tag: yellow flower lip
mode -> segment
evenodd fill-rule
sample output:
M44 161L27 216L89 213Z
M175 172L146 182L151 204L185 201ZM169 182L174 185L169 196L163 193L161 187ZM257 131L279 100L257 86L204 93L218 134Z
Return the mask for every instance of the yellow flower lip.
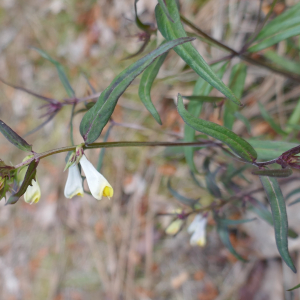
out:
M107 198L113 197L113 188L109 186L105 186L104 190L103 191L103 196L105 197L109 197Z

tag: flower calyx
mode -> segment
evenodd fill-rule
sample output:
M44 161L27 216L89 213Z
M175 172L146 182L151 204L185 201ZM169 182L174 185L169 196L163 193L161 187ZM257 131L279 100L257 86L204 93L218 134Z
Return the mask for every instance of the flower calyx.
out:
M83 149L84 143L81 144L80 144L76 147L75 151L71 152L71 154L69 156L68 160L64 169L64 171L71 167L72 166L76 164L77 165L81 159L83 154L84 154L84 150Z

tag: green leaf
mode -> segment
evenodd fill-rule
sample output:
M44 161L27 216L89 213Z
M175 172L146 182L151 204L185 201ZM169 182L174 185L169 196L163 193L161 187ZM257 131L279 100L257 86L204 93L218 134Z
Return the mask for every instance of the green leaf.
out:
M215 216L215 220L217 224L217 231L222 242L230 252L232 254L239 260L245 262L247 262L247 260L237 253L233 247L230 241L229 235L229 231L227 226L222 226L220 222L219 223L219 218Z
M63 66L56 60L51 57L44 51L40 49L33 47L31 47L35 50L43 57L52 63L56 67L60 80L64 87L69 97L74 97L75 95L75 93L70 84L64 70Z
M300 188L297 188L292 191L285 197L286 201L291 197L296 194L299 193L300 193Z
M212 70L195 48L190 43L180 46L179 46L174 49L179 56L201 77L235 103L239 105L241 104L240 102L232 92ZM166 0L166 4L169 12L175 23L170 22L163 11L161 6L158 4L155 9L155 14L159 31L160 31L166 40L173 40L182 37L186 37L187 35L181 23L180 16L175 0Z
M264 119L271 127L271 128L279 134L286 135L286 132L281 129L281 128L274 120L270 115L265 109L263 105L262 104L258 102L259 107L261 114Z
M233 66L230 76L229 87L239 100L241 98L244 88L245 81L247 74L247 67L244 63L240 63ZM235 104L229 101L225 101L224 114L224 126L228 128L230 130L232 130L235 119L235 112L237 112L238 108Z
M251 127L250 123L246 117L237 111L234 114L234 116L238 119L243 122L247 129L249 134L251 134Z
M193 199L185 197L180 194L175 190L171 187L171 178L169 178L167 183L167 187L172 196L179 200L182 203L193 208L194 208L195 204L197 204L199 200L200 199Z
M152 30L151 25L142 23L139 18L137 14L137 2L140 0L135 0L134 4L135 14L135 20L137 27L143 31L148 32L150 32Z
M225 226L235 226L241 224L250 222L256 220L256 218L248 219L243 219L235 220L219 218L218 221L219 225L224 227Z
M169 20L170 20L173 24L174 22L170 15L167 7L164 1L165 0L158 0L159 3L163 11Z
M162 125L162 123L159 115L155 107L152 102L150 93L152 85L158 73L160 68L164 61L168 53L165 53L158 58L143 72L140 83L138 93L141 100L147 109L152 115L159 124Z
M207 97L211 91L213 87L210 85L200 77L196 82L194 88L192 97L202 96ZM191 171L197 173L197 170L195 166L194 159L194 153L195 149L192 147L184 147L184 150L186 161ZM198 117L201 111L203 102L197 103L199 102L189 102L187 109L189 113L196 117ZM191 127L185 124L184 129L184 140L187 142L191 142L195 140L195 130ZM222 78L225 72L228 65L229 64L225 63L216 71L217 75ZM213 65L213 69L217 68L217 65Z
M30 145L22 138L7 125L1 120L0 121L0 130L7 140L18 148L23 151L32 151L32 145Z
M290 143L278 141L263 141L251 139L246 140L252 145L257 152L259 161L260 160L270 160L274 159L278 157L284 152L299 145L299 144L294 143Z
M265 39L260 42L259 42L253 46L249 47L247 50L247 51L252 52L257 52L269 47L277 43L290 37L292 37L300 34L300 24L297 25L279 33L275 35ZM299 16L298 19L299 21Z
M292 288L287 290L287 291L291 291L299 288L300 286L300 284L296 285L296 286Z
M277 54L275 51L274 51L269 50L264 53L264 56L277 65L284 69L288 71L296 74L300 74L300 63L298 63L294 60L290 60Z
M293 111L287 122L286 132L288 133L292 132L294 126L298 125L298 124L300 120L300 99L299 99L296 106Z
M204 162L203 167L205 171L206 175L205 173L206 186L208 190L213 196L217 198L221 198L222 196L221 192L215 181L215 176L216 174L211 173L209 168L209 164L210 162L209 158L206 158Z
M281 190L277 181L275 178L260 176L260 179L268 198L271 208L272 213L275 232L275 237L278 250L282 258L292 271L296 273L296 269L290 256L288 250L288 238L287 240L288 232L288 223L286 211L285 202Z
M159 56L167 52L174 47L183 43L189 42L193 38L182 38L168 42L162 45L122 71L102 93L96 103L84 116L80 125L80 132L86 144L92 143L98 138L113 112L119 98L134 79L152 63Z
M284 169L266 169L262 170L258 169L253 170L252 173L254 175L264 176L275 177L288 177L292 175L292 173L293 173L291 168L288 168Z
M225 144L236 154L243 159L247 161L252 162L256 160L257 154L251 145L246 141L231 131L224 127L214 123L205 120L199 119L193 116L186 111L184 107L183 100L180 94L178 94L178 101L177 105L178 111L184 122L196 130L219 140Z
M261 40L269 37L273 35L288 29L298 24L300 24L299 16L300 12L300 3L298 3L298 4L292 7L269 22L259 33L256 37L255 40Z
M271 212L269 211L267 207L260 202L254 198L251 198L250 202L251 204L251 210L268 223L272 226L274 226L273 219ZM288 231L288 235L290 238L294 238L294 239L298 237L298 235L294 230L289 228Z
M35 180L36 174L36 169L38 165L38 161L37 163L34 159L29 165L26 172L24 179L18 191L14 194L12 194L8 200L5 205L11 204L15 204L19 199L26 191L28 186L31 185L32 185L32 180Z
M205 96L201 95L196 95L186 96L182 95L182 97L191 101L206 102L212 103L219 102L220 102L224 100L224 97Z
M289 204L288 206L291 206L300 202L300 198L298 199L297 199Z

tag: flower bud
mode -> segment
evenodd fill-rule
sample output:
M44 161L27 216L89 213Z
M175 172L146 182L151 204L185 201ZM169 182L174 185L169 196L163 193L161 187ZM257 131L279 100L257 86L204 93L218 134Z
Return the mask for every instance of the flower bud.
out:
M36 179L32 179L31 185L28 186L26 191L24 195L24 198L25 202L30 204L37 203L40 199L41 195L41 191L37 180Z

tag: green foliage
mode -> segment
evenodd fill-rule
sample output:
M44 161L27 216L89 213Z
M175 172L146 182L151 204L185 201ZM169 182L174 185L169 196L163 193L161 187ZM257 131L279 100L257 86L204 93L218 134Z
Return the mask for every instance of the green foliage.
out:
M266 177L260 176L260 179L268 198L271 207L275 232L275 237L278 250L282 258L291 269L292 271L296 273L296 269L290 256L288 250L288 238L287 240L288 232L288 223L286 211L285 202L281 190L277 181L275 178Z
M32 145L30 145L14 131L7 125L1 120L0 121L0 130L7 140L18 148L23 151L32 151Z
M194 39L185 37L173 41L167 42L158 48L128 67L115 78L109 86L101 94L97 102L84 116L80 125L80 132L86 144L91 144L99 137L105 125L106 125L112 114L119 98L134 79L142 72L158 57L176 46Z

